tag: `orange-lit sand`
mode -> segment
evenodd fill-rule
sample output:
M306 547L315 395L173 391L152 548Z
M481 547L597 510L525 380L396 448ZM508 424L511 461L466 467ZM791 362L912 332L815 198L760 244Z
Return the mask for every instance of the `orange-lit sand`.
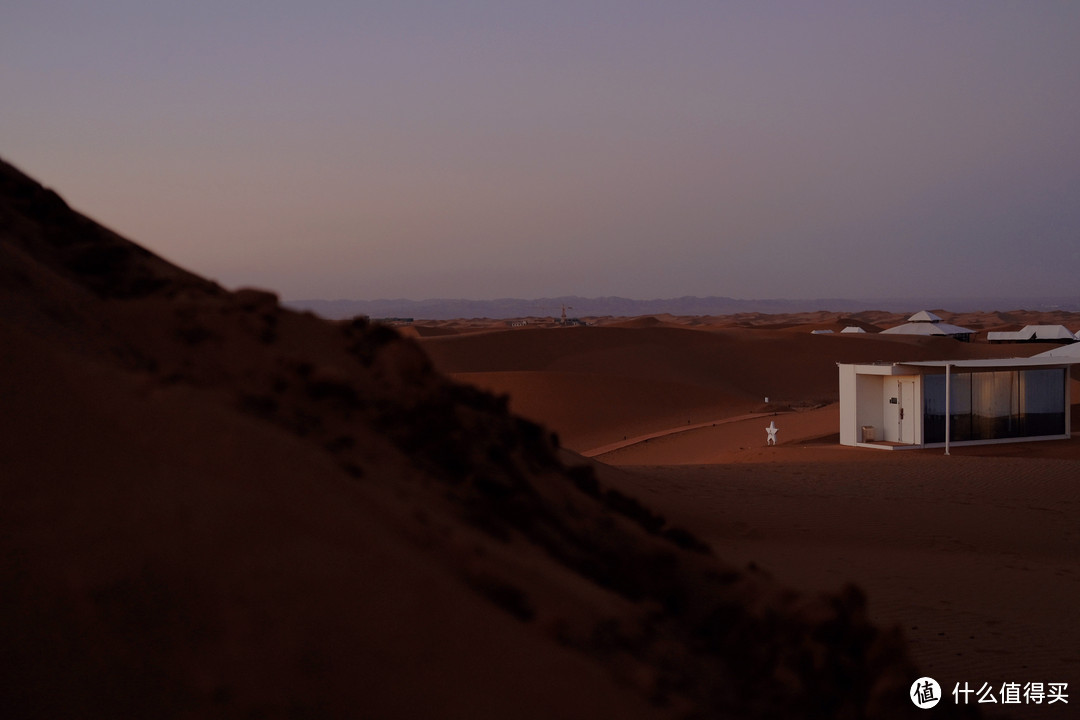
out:
M941 450L882 451L839 447L836 361L1025 356L1048 346L967 344L951 340L863 335L810 335L808 330L848 324L821 317L755 318L768 328L728 327L720 317L699 323L640 323L634 331L597 327L521 331L443 338L424 343L436 362L459 377L510 395L511 406L551 424L569 448L587 454L626 436L659 435L594 457L603 479L660 511L670 521L690 528L739 564L752 563L801 588L828 589L853 581L869 592L871 618L903 629L921 666L950 690L956 682L1066 682L1080 690L1080 627L1073 618L1080 601L1080 440L954 448L947 458ZM1012 708L1017 717L1067 717L1071 711L1058 705ZM1076 315L1016 313L1022 324L1061 322L1080 329ZM1003 314L967 314L956 321L971 326L998 328ZM767 447L764 428L772 419L779 428L779 447ZM738 415L771 411L776 415L724 422ZM1074 401L1080 396L1075 378L1071 384ZM717 419L689 431L686 425ZM573 384L559 373L573 370Z
M508 396L514 410L548 425L558 432L564 447L582 452L639 435L757 412L803 410L838 401L837 362L988 357L1031 355L1046 346L969 344L948 339L873 335L811 335L807 329L794 330L778 315L768 328L732 327L721 317L699 325L646 323L641 327L625 327L627 320L593 327L501 329L496 326L486 331L425 338L422 343L438 368L456 378ZM810 435L837 432L838 425L825 423L819 432L809 428Z

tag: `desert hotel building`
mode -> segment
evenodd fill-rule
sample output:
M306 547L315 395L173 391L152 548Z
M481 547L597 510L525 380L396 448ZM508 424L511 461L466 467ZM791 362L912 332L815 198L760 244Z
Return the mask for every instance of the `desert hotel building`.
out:
M1027 358L926 361L860 364L839 364L840 441L843 445L889 449L916 447L946 447L954 445L1060 439L1070 437L1069 367L1080 360L1057 357L1033 357Z

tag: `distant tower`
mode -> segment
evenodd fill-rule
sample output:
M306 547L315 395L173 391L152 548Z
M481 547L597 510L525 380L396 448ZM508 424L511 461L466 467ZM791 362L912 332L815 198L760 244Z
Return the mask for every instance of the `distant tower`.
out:
M562 325L566 325L567 321L567 316L566 311L569 309L573 310L573 307L565 304L560 304L561 316L558 324ZM555 308L543 308L548 310L552 310Z

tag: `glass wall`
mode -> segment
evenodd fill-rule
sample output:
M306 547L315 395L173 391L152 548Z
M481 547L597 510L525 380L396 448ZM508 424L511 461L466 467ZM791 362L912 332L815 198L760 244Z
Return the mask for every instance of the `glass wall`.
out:
M1064 388L1067 378L1066 371L1062 369L1025 370L1020 375L1019 401L1025 423L1024 436L1031 436L1064 434L1066 430L1065 415L1069 410L1065 405Z
M970 374L971 395L971 440L984 440L1022 436L1019 431L1018 402L1018 371L975 372Z
M950 375L950 441L983 440L1061 435L1065 432L1065 392L1066 373L1063 368L972 372L955 372ZM924 376L924 443L940 443L945 441L945 374Z

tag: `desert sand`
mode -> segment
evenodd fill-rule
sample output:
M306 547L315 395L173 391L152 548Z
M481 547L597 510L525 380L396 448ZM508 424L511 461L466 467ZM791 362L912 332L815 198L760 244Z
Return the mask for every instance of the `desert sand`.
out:
M1013 349L941 340L809 335L809 328L885 320L828 316L610 319L585 328L514 328L481 320L414 326L405 333L366 321L334 322L284 309L270 291L230 291L165 261L70 209L58 195L0 162L0 672L0 715L6 718L100 717L399 718L887 718L920 716L907 697L911 681L927 672L943 679L1075 682L1077 631L1067 623L1078 594L1074 442L936 454L859 451L835 447L835 361L1006 353ZM763 448L765 418L781 426L780 446ZM935 717L972 717L976 711L942 704Z
M824 592L852 582L868 592L870 617L879 625L901 629L918 664L951 691L957 682L1000 687L1007 682L1080 683L1080 627L1071 619L1080 600L1080 442L1073 440L956 448L946 458L941 450L884 451L839 447L836 361L1028 356L1049 347L875 335L810 335L812 329L840 329L853 321L820 313L807 317L760 317L754 326L724 318L621 321L598 319L595 327L523 331L492 328L489 335L444 335L424 343L439 367L461 379L509 396L511 407L554 428L568 448L595 459L602 478L703 538L728 560L766 570L792 586ZM972 328L1006 329L1010 322L1080 325L1076 314L1015 312L950 315L951 320ZM1066 717L1070 710L1057 705L1012 707L1018 717ZM867 312L869 330L904 322L904 316ZM765 427L772 420L779 428L779 446L767 448ZM1075 370L1070 386L1074 402L1080 395ZM1077 428L1078 406L1073 404L1073 429Z
M957 449L947 458L938 451L887 452L835 447L832 442L805 441L712 455L707 465L670 465L627 468L633 472L605 475L609 481L700 536L728 560L761 566L783 581L808 590L822 590L853 581L869 594L869 615L878 625L902 627L915 661L944 686L966 681L992 683L1040 681L1078 683L1080 632L1073 618L1080 596L1080 534L1077 521L1080 456L1067 441L1024 451ZM1025 707L1021 717L1064 717L1062 711L1045 708L1040 715Z
M837 362L1027 356L1048 348L1044 345L962 343L946 338L866 334L810 335L810 329L850 325L849 317L826 322L827 313L816 313L814 323L802 322L806 318L769 318L773 321L760 327L736 324L725 318L697 319L697 325L641 319L637 321L598 319L596 326L556 328L501 328L495 323L486 331L477 330L475 320L461 334L442 333L422 339L422 346L438 368L454 378L509 397L511 409L556 429L563 446L581 453L641 435L754 413L800 411L838 402ZM837 432L838 425L824 420L819 434ZM1079 313L1072 323L1080 328Z

